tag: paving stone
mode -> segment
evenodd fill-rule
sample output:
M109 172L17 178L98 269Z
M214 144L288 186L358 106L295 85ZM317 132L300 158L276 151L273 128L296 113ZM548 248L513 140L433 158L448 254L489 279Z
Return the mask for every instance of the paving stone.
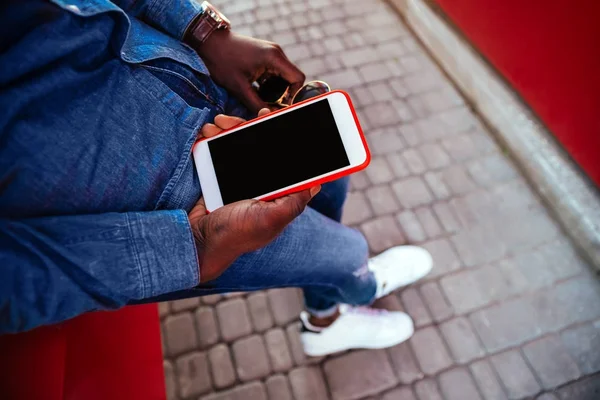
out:
M310 50L307 45L303 43L293 45L289 45L285 47L285 53L291 60L298 61L304 59L310 58Z
M471 372L479 389L485 400L505 400L507 397L493 369L487 360L481 360L473 363L469 366Z
M400 384L406 385L411 383L424 377L424 375L419 368L413 354L408 342L404 342L392 347L387 350L393 365L395 372L398 377Z
M235 383L236 377L235 370L232 361L231 355L227 346L223 344L220 344L210 349L208 353L208 359L211 365L213 381L216 388L220 389L228 387Z
M561 329L575 323L596 319L600 317L600 287L592 277L588 276L581 276L560 283L549 289L537 293L531 298L532 307L536 314L537 320L542 329L547 330L556 330Z
M453 308L449 305L440 289L438 283L434 282L428 282L423 284L420 288L421 297L425 302L432 318L435 322L439 322L449 319L454 313Z
M293 367L292 357L289 350L285 333L282 329L277 328L269 331L264 335L265 342L270 359L273 372L285 372Z
M366 64L378 59L378 55L375 50L370 47L363 47L365 48L354 49L345 51L344 53L340 55L341 60L345 67L354 67L360 65Z
M404 124L398 127L400 133L405 142L410 146L416 146L426 140L425 139L426 135L423 134L423 131L420 126L422 121L419 121L415 123L410 123Z
M163 367L165 379L166 393L166 398L169 400L177 400L178 398L177 392L178 392L176 377L172 364L167 360L163 360Z
M211 295L201 296L202 303L209 305L214 305L218 303L222 298L223 297L219 294L215 294Z
M561 333L561 338L563 344L577 363L581 371L585 374L591 374L600 371L600 345L600 321L593 324L587 324L570 328Z
M444 232L442 228L430 208L422 207L415 210L416 215L425 231L428 237L432 238L438 236L442 235Z
M395 178L392 172L385 159L381 157L377 157L372 160L369 166L365 171L368 177L370 182L376 185L390 182Z
M548 336L528 344L523 347L523 353L536 373L540 380L544 389L551 389L559 386L565 383L575 380L580 377L581 373L575 362L568 353L557 336Z
M462 400L467 399L471 400L482 399L468 371L463 368L456 368L440 374L439 379L440 388L447 400Z
M409 387L401 387L388 392L383 395L382 400L416 400L413 390Z
M410 94L404 79L395 79L390 81L390 86L394 92L397 98L405 98Z
M398 383L384 350L373 351L367 350L360 350L327 360L324 365L323 368L327 382L332 394L333 399L346 400L358 399L381 392L394 386Z
M589 377L565 386L556 391L561 400L597 400L600 394L600 380L597 375Z
M160 318L164 318L166 316L170 314L170 307L169 302L165 302L167 301L158 303L158 307L159 315Z
M422 247L429 251L433 259L433 267L431 271L424 279L430 279L441 276L447 273L458 269L461 267L461 263L450 243L447 239L437 239L422 244Z
M386 156L386 160L391 168L393 173L396 178L404 178L410 174L407 167L406 167L405 163L400 154L394 153L396 154L390 154Z
M271 370L266 348L261 336L255 335L236 341L232 346L233 357L235 361L237 374L240 380L245 382L250 380L263 378L269 374Z
M472 158L478 155L477 149L474 144L469 135L463 134L446 139L441 142L443 148L450 156L454 161L464 161Z
M368 86L368 89L371 93L373 98L379 100L377 101L392 100L394 97L394 92L390 89L389 82L385 82L373 83Z
M384 128L370 133L368 141L370 150L371 150L373 155L381 155L399 151L405 148L405 145L396 129L392 128Z
M392 104L398 115L402 123L407 123L411 121L417 117L409 105L407 100L400 99L396 99Z
M440 145L434 143L430 143L422 146L418 149L422 158L430 169L438 169L446 166L450 164L451 160L447 153L443 149Z
M223 295L226 299L230 299L235 298L245 297L246 293L245 292L241 292L237 291L239 292L228 292L223 294Z
M476 335L473 331L467 319L463 317L459 317L448 321L440 325L440 329L453 356L455 361L462 364L484 355L485 355L485 351L482 348Z
M456 195L462 195L467 193L476 189L475 184L467 173L463 166L459 165L455 165L441 171L441 176L443 181L450 190L450 191Z
M178 383L180 396L183 398L188 398L210 392L212 387L208 361L205 353L195 352L180 357L176 360L176 364L178 375Z
M198 343L201 348L206 348L218 342L219 338L219 333L216 318L213 309L210 307L201 307L196 310L195 315L196 326L198 335Z
M262 292L258 292L250 295L247 299L248 301L248 306L251 318L255 331L262 332L272 327L274 323L270 310L266 293Z
M434 195L438 200L443 200L448 198L452 195L449 188L444 182L439 172L428 172L423 176L428 186Z
M199 400L267 400L267 394L263 383L259 382L253 382L244 384L227 391L211 394L200 398Z
M536 320L536 311L531 305L527 298L517 298L476 312L470 315L470 321L489 352L494 352L512 347L539 336L544 332Z
M429 203L433 201L433 197L429 190L422 179L418 177L411 177L394 183L392 187L402 206L406 208L412 208Z
M358 68L361 76L364 82L370 83L383 80L386 80L392 76L392 74L385 64L381 63L376 63L372 64L364 65Z
M302 367L292 370L289 374L289 378L295 400L328 400L327 388L324 381L322 372L318 366L311 366L309 367Z
M453 306L458 312L462 313L476 309L486 305L491 302L504 299L514 293L514 288L507 283L501 269L495 266L486 266L479 268L466 270L450 276L442 278L441 283L448 298Z
M435 327L432 326L417 330L409 341L415 354L421 370L427 375L433 375L453 364L452 360L438 332Z
M419 327L430 324L432 321L430 314L418 291L415 287L408 287L400 293L401 300L407 313L410 315L414 322L415 327Z
M484 187L489 187L496 184L517 178L518 177L518 173L505 157L500 154L493 154L481 159L473 160L467 164L467 170L477 185Z
M326 65L322 59L318 58L308 59L298 62L298 68L305 73L307 77L317 77L321 74L327 71L328 69Z
M344 42L337 37L329 37L325 39L324 39L323 43L326 49L330 52L337 52L345 49Z
M509 399L519 399L528 396L532 396L540 391L540 387L532 372L527 366L524 360L518 350L512 350L492 356L490 360L504 385Z
M369 188L366 192L366 196L369 201L371 208L377 216L388 214L396 211L400 208L398 204L392 191L389 186L376 186Z
M321 79L329 84L333 87L343 88L345 89L354 87L359 85L363 83L362 80L355 70L351 69L344 70L331 72L321 75Z
M378 253L391 247L403 244L405 243L405 239L397 225L394 217L390 216L383 216L369 221L361 225L361 229L365 236L369 244L370 249L375 253Z
M424 230L415 213L409 210L405 210L398 214L396 218L406 238L409 243L417 243L425 240L427 237Z
M418 399L421 400L444 400L440 392L437 384L434 379L425 379L418 382L414 385L414 389Z
M441 224L446 233L452 233L456 232L460 230L460 224L457 219L448 203L435 203L433 207L434 212Z
M367 220L373 216L373 213L369 204L366 199L365 195L361 192L356 191L349 193L345 203L342 218L342 223L345 225L354 225Z
M459 106L464 105L464 101L461 96L457 94L453 88L447 86L442 89L419 94L418 96L424 104L427 110L431 113L435 113L450 109Z
M352 190L363 190L367 188L371 185L370 180L369 182L368 177L364 171L360 171L360 172L355 173L350 177L351 187Z
M552 393L545 393L541 395L537 397L536 396L536 400L559 400L557 396Z
M586 267L582 260L575 254L571 245L563 240L558 240L519 254L514 258L514 262L524 276L530 288L537 288L550 285L559 280L580 274Z
M408 149L402 154L405 161L410 171L414 174L420 174L426 171L427 167L425 164L418 151L414 149Z
M252 328L248 311L245 301L241 299L232 299L219 303L216 308L220 330L223 340L228 341L232 341L244 336L248 335L252 332Z
M292 395L290 386L288 381L286 377L282 375L273 375L266 380L266 386L268 397L269 399L278 400L294 400Z
M366 107L365 108L365 112L368 123L373 127L383 127L397 124L402 121L395 108L390 104L386 102L381 102L379 103L375 103Z
M194 323L191 313L179 313L181 314L167 316L164 321L164 330L167 353L170 356L176 356L184 352L195 349L198 345L196 332L194 328Z
M501 259L505 257L508 251L506 244L499 240L498 232L490 226L483 225L479 225L462 230L452 237L452 241L461 259L466 266L471 266L480 265L493 262Z
M268 291L269 302L272 309L274 319L277 325L284 325L295 319L297 319L300 313L303 309L303 302L301 292L299 289L291 288L286 288L282 289L272 289Z

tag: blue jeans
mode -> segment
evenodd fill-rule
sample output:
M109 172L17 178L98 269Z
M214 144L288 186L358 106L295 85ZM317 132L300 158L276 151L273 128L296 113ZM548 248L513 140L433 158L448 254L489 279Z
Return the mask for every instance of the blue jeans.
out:
M340 303L365 306L374 300L376 289L375 277L367 268L368 246L364 237L360 232L340 224L342 211L348 188L349 178L346 177L324 185L303 213L285 229L281 235L265 248L244 255L238 259L218 278L192 289L174 292L141 302L172 300L205 295L238 291L250 291L286 287L299 287L303 289L307 311L317 316L331 315ZM145 64L151 66L150 71L189 103L201 107L208 107L213 115L223 113L249 119L253 117L240 103L215 84L209 77L201 76L168 61L156 60ZM174 78L173 73L165 74L163 68L178 72L199 87L214 104L209 104L203 96L183 90L179 80Z
M251 291L284 287L299 287L303 289L306 308L312 315L324 317L334 313L338 303L358 305L370 304L374 300L376 289L376 284L373 274L367 269L368 247L365 239L361 233L339 223L348 185L348 178L343 178L336 181L325 184L303 213L287 227L281 235L270 244L262 249L244 255L238 259L217 279L200 285L196 288L172 293L145 301L161 301L237 291Z

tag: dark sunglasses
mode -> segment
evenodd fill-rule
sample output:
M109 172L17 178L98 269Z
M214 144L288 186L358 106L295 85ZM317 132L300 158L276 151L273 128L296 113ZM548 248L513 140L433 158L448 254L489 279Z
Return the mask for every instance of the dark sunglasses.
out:
M316 80L308 82L301 87L296 93L290 93L290 84L281 77L273 76L260 83L257 90L260 98L267 103L270 108L283 108L320 95L331 91L330 86L325 82Z

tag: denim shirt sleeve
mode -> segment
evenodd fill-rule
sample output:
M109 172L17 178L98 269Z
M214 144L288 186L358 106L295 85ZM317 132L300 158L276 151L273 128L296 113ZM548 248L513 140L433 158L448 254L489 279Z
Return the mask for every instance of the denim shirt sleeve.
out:
M158 28L178 40L182 40L185 32L192 21L201 11L201 1L188 0L113 0L111 0L128 14L142 20L150 25Z
M18 332L68 319L88 311L120 308L130 301L152 297L174 291L191 288L198 284L199 278L196 249L186 213L182 210L137 212L35 218L22 220L0 220L0 333Z

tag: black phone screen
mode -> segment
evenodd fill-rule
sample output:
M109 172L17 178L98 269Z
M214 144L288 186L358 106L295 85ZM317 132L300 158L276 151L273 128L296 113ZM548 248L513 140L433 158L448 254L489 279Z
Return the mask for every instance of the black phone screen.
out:
M210 152L222 198L224 204L257 197L350 165L349 161L327 98L314 103L208 142Z

